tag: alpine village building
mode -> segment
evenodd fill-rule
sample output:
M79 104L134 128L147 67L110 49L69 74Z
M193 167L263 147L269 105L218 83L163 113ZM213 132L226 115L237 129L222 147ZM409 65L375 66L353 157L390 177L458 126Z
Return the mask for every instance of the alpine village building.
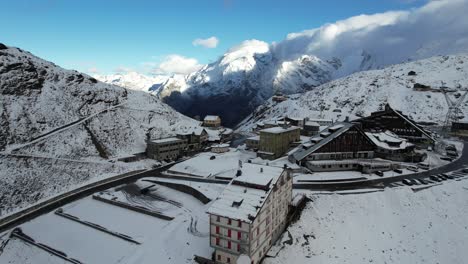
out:
M164 160L174 160L182 156L187 146L187 142L186 140L174 137L169 137L171 138L166 138L148 141L147 146L146 153L148 157L154 159L163 161Z
M289 127L274 127L261 130L260 133L258 156L262 158L271 160L276 159L280 157L286 153L289 149L291 143L300 141L300 127L291 126Z
M210 127L217 128L221 126L221 120L219 116L211 115L206 115L203 121L203 126L208 127Z
M277 239L282 233L286 225L289 208L292 198L292 176L289 169L246 163L240 167L236 177L228 185L207 211L209 215L210 229L210 244L215 250L214 255L216 263L235 263L240 255L246 255L250 257L252 264L256 264L260 262Z
M394 133L400 137L408 139L411 142L426 145L432 145L435 143L435 139L431 135L429 132L425 131L422 127L412 120L407 116L403 114L399 111L395 110L387 103L384 110L380 111L373 112L370 116L364 117L353 121L361 124L362 129L366 131L381 130L383 131L388 130Z

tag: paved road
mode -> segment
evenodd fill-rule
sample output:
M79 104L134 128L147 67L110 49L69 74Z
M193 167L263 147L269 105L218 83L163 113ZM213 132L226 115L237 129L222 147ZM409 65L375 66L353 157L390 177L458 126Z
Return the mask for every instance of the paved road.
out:
M418 173L403 175L399 175L395 176L375 179L347 182L325 183L312 183L294 184L293 188L299 189L322 190L340 190L349 189L368 188L374 186L383 186L381 187L391 186L391 184L396 182L400 182L404 179L417 179L426 178L432 175L454 171L459 170L468 166L468 142L466 138L464 140L464 147L460 158L455 161L448 164L431 170L418 172Z
M158 175L163 171L167 169L174 164L170 164L165 166L154 169L146 170L141 170L127 173L111 177L95 182L89 184L54 197L13 214L1 219L0 220L0 233L8 229L33 219L36 217L54 210L66 204L77 200L98 192L120 185L136 181L141 178Z

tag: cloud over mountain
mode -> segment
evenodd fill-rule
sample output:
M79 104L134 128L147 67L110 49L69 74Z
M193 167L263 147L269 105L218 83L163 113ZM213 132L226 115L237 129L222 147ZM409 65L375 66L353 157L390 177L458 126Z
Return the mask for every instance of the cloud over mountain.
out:
M196 39L191 43L195 46L201 46L207 48L216 48L219 42L219 40L217 37L213 36L205 39L198 38Z

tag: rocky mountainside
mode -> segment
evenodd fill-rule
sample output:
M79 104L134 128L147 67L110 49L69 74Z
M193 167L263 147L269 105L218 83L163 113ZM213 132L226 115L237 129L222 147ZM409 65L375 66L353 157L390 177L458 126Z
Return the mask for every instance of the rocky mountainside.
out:
M260 106L239 125L238 130L243 131L249 131L259 122L277 119L286 115L295 117L326 118L337 120L344 120L347 116L351 119L368 115L372 112L383 108L386 103L408 115L415 120L443 124L448 108L443 90L447 91L448 98L454 103L468 88L468 53L448 56L438 56L418 61L395 65L379 70L375 70L359 72L343 78L335 80L320 86L309 92L290 95L288 100L278 103L271 100ZM459 113L459 118L468 118L468 97L461 104L462 113Z
M283 41L270 44L256 40L248 40L229 50L215 62L195 72L184 77L171 78L161 86L159 93L167 103L186 115L193 115L220 114L225 125L231 126L235 124L279 90L287 94L309 91L322 84L360 71L383 68L390 65L423 59L438 55L447 55L468 52L468 25L465 18L468 7L468 0L444 0L442 1L430 1L422 7L408 11L389 12L371 15L360 15L317 28L289 34Z
M66 191L86 182L136 169L147 168L155 163L144 162L129 164L113 161L118 157L145 151L147 137L158 138L174 134L178 128L199 127L199 122L182 115L160 101L156 96L143 92L130 90L100 82L94 78L76 71L66 70L18 48L10 47L0 44L0 201L0 215L16 210L58 193Z

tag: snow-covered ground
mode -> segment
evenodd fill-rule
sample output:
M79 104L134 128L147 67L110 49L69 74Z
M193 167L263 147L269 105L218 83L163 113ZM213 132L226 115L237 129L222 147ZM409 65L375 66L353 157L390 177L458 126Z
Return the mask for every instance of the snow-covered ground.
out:
M93 180L130 171L136 168L149 168L151 164L129 164L109 163L108 159L144 152L147 138L158 138L175 135L179 130L198 128L201 123L177 112L153 95L99 82L94 78L76 71L66 70L18 48L9 47L0 51L0 151L4 152L0 157L0 216L33 204L38 201L61 193ZM30 157L7 156L12 153Z
M231 148L229 152L223 153L219 153L205 152L198 154L194 157L183 162L176 164L167 171L173 173L178 173L189 174L193 176L197 176L206 178L220 176L218 177L230 178L234 178L239 165L239 161L245 162L256 157L255 153L246 151L239 149L235 149ZM214 155L215 159L211 159Z
M145 206L170 210L175 218L171 222L108 204L88 197L64 206L63 212L78 217L82 220L97 224L109 230L121 233L141 242L140 246L118 238L52 213L48 213L20 226L25 234L39 242L65 253L70 257L86 263L156 263L192 263L194 254L210 258L212 250L209 245L208 217L205 212L210 204L205 205L190 195L163 186L157 185L145 197L131 196L131 191L122 196L122 189L116 188L115 191L121 193L116 195L122 198L126 197L128 202L140 207L144 200ZM3 253L0 253L0 263L45 264L62 262L34 247L26 244L17 239L10 239ZM139 188L150 186L146 183L140 181L135 185ZM0 234L0 245L6 239L7 234ZM168 198L166 203L159 198ZM151 195L155 195L158 199L151 199ZM207 183L204 187L209 188ZM213 188L218 190L217 186Z
M466 246L468 239L468 180L464 179L459 181L448 181L436 186L415 192L409 187L394 188L379 192L371 192L362 194L332 194L322 195L310 192L306 194L313 200L308 203L299 220L291 225L287 230L279 247L269 252L274 255L279 250L276 258L267 258L263 263L423 263L465 263L468 256Z

